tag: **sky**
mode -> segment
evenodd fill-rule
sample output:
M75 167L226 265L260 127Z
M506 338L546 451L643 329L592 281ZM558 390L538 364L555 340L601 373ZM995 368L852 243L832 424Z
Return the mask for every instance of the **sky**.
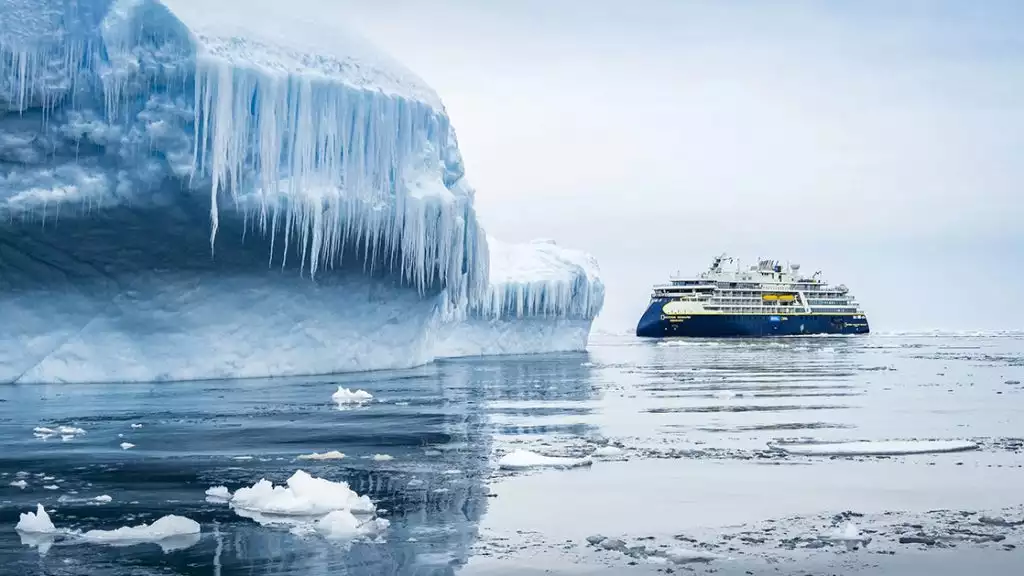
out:
M561 245L588 250L598 259L608 294L595 330L632 330L648 302L651 286L676 272L699 273L723 251L751 264L759 257L797 263L833 282L846 284L864 307L874 330L975 329L1024 329L1024 91L1024 1L796 2L648 0L433 0L343 0L337 4L348 25L404 63L439 93L456 129L481 219L489 233L509 242L551 237Z

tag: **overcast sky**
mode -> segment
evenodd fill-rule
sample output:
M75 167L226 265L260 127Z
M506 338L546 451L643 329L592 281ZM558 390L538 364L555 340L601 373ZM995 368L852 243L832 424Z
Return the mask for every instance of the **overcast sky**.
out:
M750 263L760 256L796 262L834 282L847 284L865 307L875 330L1024 328L1024 16L1024 1L787 2L650 0L431 0L344 1L346 23L406 64L439 92L455 125L484 226L497 237L518 242L542 236L596 255L607 285L606 307L596 327L605 330L632 329L647 304L650 286L677 270L699 273L723 250Z

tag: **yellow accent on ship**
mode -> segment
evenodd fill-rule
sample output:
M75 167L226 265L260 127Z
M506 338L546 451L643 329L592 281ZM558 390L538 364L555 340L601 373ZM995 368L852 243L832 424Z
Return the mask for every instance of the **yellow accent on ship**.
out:
M762 297L763 301L775 301L790 302L795 301L795 295L791 294L764 294Z

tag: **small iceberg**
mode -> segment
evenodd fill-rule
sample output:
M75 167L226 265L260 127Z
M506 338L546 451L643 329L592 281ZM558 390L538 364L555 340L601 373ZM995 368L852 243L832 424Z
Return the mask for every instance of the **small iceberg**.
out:
M878 456L957 452L978 449L978 443L967 441L941 440L909 440L907 441L864 441L842 442L784 443L773 444L772 447L793 455L824 456Z
M93 501L97 503L104 504L112 502L112 497L108 495L101 495L94 498L93 497Z
M390 524L388 520L381 518L377 518L361 521L349 511L340 510L329 513L314 524L315 531L328 539L335 540L346 540L366 536L373 536L386 531Z
M215 486L206 490L205 494L207 502L220 503L228 502L232 497L230 490L224 486Z
M826 537L828 541L845 544L848 550L856 549L858 545L865 546L871 541L871 537L863 534L857 525L848 522L842 530L836 529Z
M297 470L286 482L285 486L276 486L266 479L262 479L251 487L239 488L231 499L231 507L269 515L284 516L322 516L337 510L346 510L356 513L372 514L375 510L375 506L367 496L360 496L344 482L336 482L314 477L302 470Z
M331 397L333 401L337 404L339 408L355 405L361 405L370 401L373 397L370 393L360 389L355 391L339 386L337 391Z
M339 460L345 458L346 455L336 450L332 450L324 453L317 453L305 454L297 456L297 459L302 460L324 461L325 460Z
M48 514L42 505L37 503L37 507L36 512L28 512L20 514L19 521L15 528L16 531L28 534L59 534L60 532L53 524Z
M120 448L123 450L127 450L135 447L135 445L131 443L127 442L124 442L120 444Z
M519 449L502 457L498 462L499 468L509 470L517 470L535 468L573 468L593 465L590 457L583 458L557 457L546 456L525 450Z
M147 543L157 543L165 553L190 547L200 541L201 527L197 522L185 517L174 515L167 515L149 524L143 524L135 526L125 526L112 530L91 530L80 535L82 540L91 543L115 546L129 546Z
M374 461L381 462L394 460L393 456L386 454L375 454L370 458Z
M16 480L9 483L9 486L19 488L23 490L28 486L27 482L23 479L19 479L21 480Z

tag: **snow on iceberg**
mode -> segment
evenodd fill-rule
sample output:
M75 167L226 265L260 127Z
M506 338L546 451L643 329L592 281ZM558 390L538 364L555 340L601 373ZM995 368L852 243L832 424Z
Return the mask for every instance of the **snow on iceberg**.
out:
M198 0L0 0L0 314L7 328L0 336L0 382L143 381L311 374L412 366L440 356L582 348L604 295L593 265L580 272L576 253L538 244L490 249L476 212L453 128L438 96L420 79L337 24L340 19L313 17L322 6L306 1L224 0L214 5Z

